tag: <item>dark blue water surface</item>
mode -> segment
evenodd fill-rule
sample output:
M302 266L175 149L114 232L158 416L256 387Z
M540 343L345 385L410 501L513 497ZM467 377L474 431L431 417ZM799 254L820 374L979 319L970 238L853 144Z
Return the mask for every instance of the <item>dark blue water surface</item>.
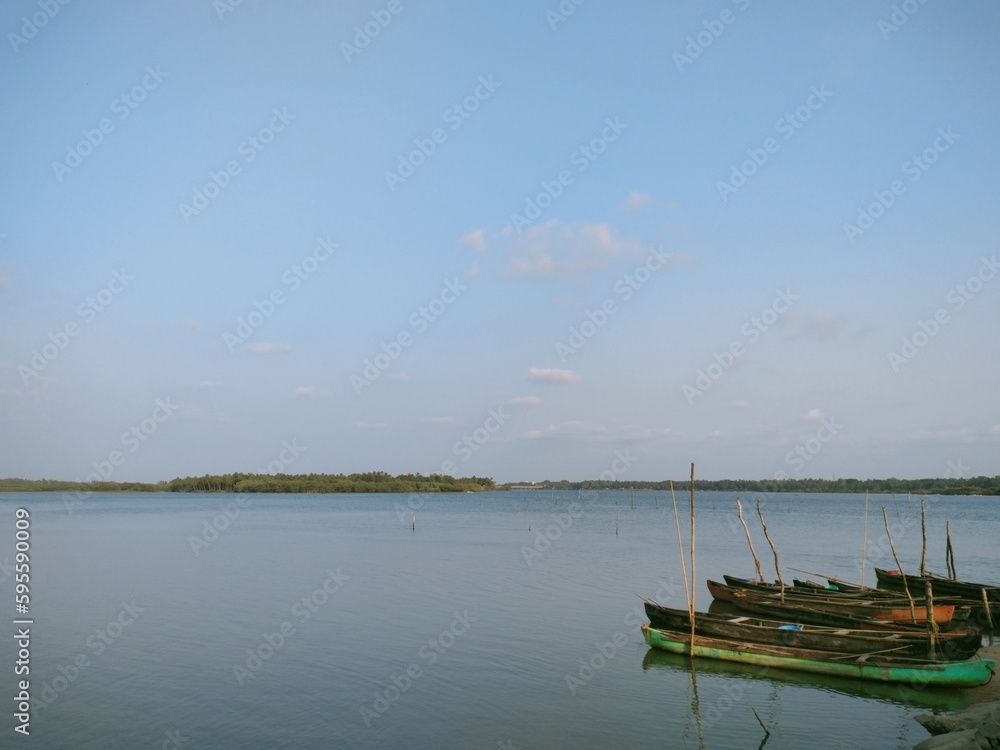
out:
M650 651L642 639L640 593L683 608L685 599L670 493L536 491L445 495L354 495L6 494L0 495L0 562L13 561L16 507L31 512L31 691L36 703L29 744L38 748L162 748L274 748L470 748L757 747L764 735L751 706L772 731L766 748L908 748L928 735L912 718L925 710L962 707L953 693L920 691L906 703L899 688L774 673L758 679L752 669L709 663L692 672L686 659ZM864 496L800 494L767 496L764 514L786 578L797 568L860 580ZM996 582L1000 526L996 499L927 498L929 568L944 572L945 521L950 519L959 577ZM697 494L697 606L708 608L704 579L755 573L731 492ZM872 496L865 583L874 583L873 564L895 568L885 540L881 508L884 504L904 567L916 569L920 555L920 510L917 498ZM0 647L7 707L0 736L13 739L14 643L8 636ZM746 516L767 577L775 566L749 495L743 495ZM0 607L9 624L15 619L13 576L0 582ZM678 495L687 548L688 495Z

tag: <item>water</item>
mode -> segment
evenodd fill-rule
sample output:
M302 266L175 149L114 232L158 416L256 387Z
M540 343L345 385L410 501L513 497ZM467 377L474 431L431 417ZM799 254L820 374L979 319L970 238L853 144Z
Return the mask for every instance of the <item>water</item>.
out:
M757 680L752 669L702 662L693 675L685 659L650 651L640 636L640 593L683 608L685 601L670 494L637 493L613 492L585 495L539 491L450 495L254 495L94 494L67 509L63 494L0 494L0 561L13 556L14 508L27 506L32 516L32 694L46 701L30 723L34 747L159 748L179 737L186 748L458 748L757 747L764 735L751 706L772 730L766 748L908 748L927 735L912 719L923 710L961 708L954 695L924 691L907 705L898 689L798 675ZM766 500L765 516L787 578L790 566L859 580L863 495L776 495ZM929 568L944 571L944 520L950 519L959 577L996 581L996 499L935 498L928 500ZM698 493L696 594L699 610L710 604L703 580L726 573L753 575L753 565L730 493ZM894 568L881 524L884 503L905 568L916 569L920 552L919 501L875 495L871 506L867 582L873 583L872 563ZM766 574L773 574L773 559L747 495L744 511ZM13 638L0 644L4 693L12 691ZM0 582L0 602L13 619L13 578ZM678 497L687 545L687 494ZM223 530L215 536L204 529L214 519ZM14 733L8 709L2 737ZM540 542L537 532L547 531L554 541Z

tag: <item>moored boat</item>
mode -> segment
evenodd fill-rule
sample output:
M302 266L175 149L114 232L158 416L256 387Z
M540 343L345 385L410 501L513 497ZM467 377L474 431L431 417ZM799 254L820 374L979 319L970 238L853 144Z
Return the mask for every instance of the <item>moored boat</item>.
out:
M927 607L915 606L912 616L909 606L898 606L892 602L877 600L864 600L848 601L824 600L818 597L796 598L786 594L783 602L779 595L739 589L709 580L708 589L714 598L731 602L742 608L768 617L781 619L798 617L803 622L824 625L855 627L897 625L927 623ZM934 620L939 625L950 624L955 611L955 605L935 605L933 609Z
M907 574L903 575L895 570L888 570L875 567L877 580L881 583L896 588L902 588L904 579L907 587L916 592L922 592L927 581L932 584L935 595L945 595L962 597L971 601L982 601L983 591L990 602L1000 602L1000 586L976 583L942 577L928 572L923 576Z
M995 671L994 660L976 658L964 661L940 662L881 655L863 655L750 643L726 639L696 636L692 648L690 632L654 628L647 624L642 624L642 632L645 640L652 647L679 654L690 654L699 657L744 663L766 667L844 676L870 680L944 686L975 686L984 684L990 680Z
M867 630L819 626L743 616L695 613L695 633L700 636L726 638L734 640L846 653L863 653L886 652L923 658L929 657L930 647L929 638L926 633L910 630ZM982 645L979 629L971 628L940 634L934 652L936 661L963 660L973 657ZM690 632L691 623L688 611L666 607L648 599L643 599L647 617L654 628Z

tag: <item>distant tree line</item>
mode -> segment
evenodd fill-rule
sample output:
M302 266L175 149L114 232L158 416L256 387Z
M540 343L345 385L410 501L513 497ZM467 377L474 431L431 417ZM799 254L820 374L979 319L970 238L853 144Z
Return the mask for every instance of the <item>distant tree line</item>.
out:
M866 491L873 493L963 495L1000 495L1000 475L992 477L908 479L841 479L831 480L817 479L751 480L695 480L696 491L824 493L862 493ZM538 488L561 490L670 490L671 481L652 482L588 480L577 482L547 480L533 485ZM672 481L675 491L686 490L690 487L690 479Z
M394 477L385 471L348 474L302 474L298 475L280 474L273 475L236 473L223 475L206 475L199 477L178 478L166 483L163 489L173 492L302 493L417 493L483 491L497 489L492 478L472 477L457 478L446 475L434 474L427 476L416 474L402 474Z
M179 478L156 483L122 482L79 482L55 480L0 479L0 492L57 491L115 492L225 492L318 493L415 493L505 490L512 487L563 490L646 490L669 491L671 483L667 480L654 482L587 480L574 483L566 480L496 485L491 478L474 476L459 478L437 474L402 474L394 477L385 471L348 474L260 474L238 473ZM871 479L695 480L695 490L758 493L784 492L799 493L870 493L968 495L1000 495L1000 475L992 477L920 479ZM675 492L689 489L690 480L673 481Z

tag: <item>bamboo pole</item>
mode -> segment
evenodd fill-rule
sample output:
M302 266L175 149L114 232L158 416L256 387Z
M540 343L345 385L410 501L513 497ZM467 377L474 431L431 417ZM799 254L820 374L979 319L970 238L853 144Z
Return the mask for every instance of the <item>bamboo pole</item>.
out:
M921 499L921 521L922 545L920 567L920 576L923 577L926 575L926 570L925 566L927 541L926 534L926 524L925 503L923 499Z
M690 616L693 610L684 554L678 510L673 485L671 479L670 486L678 540L679 548L679 552L685 591L687 608Z
M929 657L932 661L936 659L936 655L937 627L934 616L934 606L932 582L928 577L925 581L925 609L928 614L927 621L928 621L929 649Z
M695 604L696 592L695 588L696 574L695 535L695 465L692 461L690 480L691 545L690 551L691 559L691 628L690 657L693 658L695 649L695 630L696 626L695 619Z
M867 538L868 511L869 499L869 493L866 488L865 499L864 517L863 540L863 547L861 567L861 587L864 588L864 575L866 564Z
M761 509L761 499L758 497L757 506L757 510L765 536L772 550L774 556L776 572L780 586L780 601L784 603L784 592L785 588L780 570L777 551L775 546L768 533Z
M946 564L950 578L955 581L957 575L954 562L954 554L950 536L950 521L946 521Z
M989 636L989 644L992 645L993 641L994 627L988 598L986 589L982 587L981 592L986 616L990 631Z
M886 510L883 504L882 509L885 527L890 546L892 552L901 578L903 582L904 590L908 599L911 616L911 620L916 624L915 608L914 601L910 593L907 583L904 571L897 555L888 525ZM932 619L934 613L927 613Z
M760 562L755 552L748 527L743 517L741 501L737 499L738 512L739 518L745 531L749 547L754 560L758 579L759 581L763 582L763 577Z

